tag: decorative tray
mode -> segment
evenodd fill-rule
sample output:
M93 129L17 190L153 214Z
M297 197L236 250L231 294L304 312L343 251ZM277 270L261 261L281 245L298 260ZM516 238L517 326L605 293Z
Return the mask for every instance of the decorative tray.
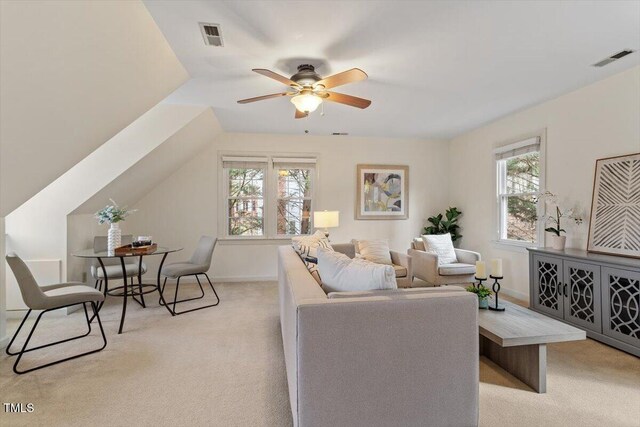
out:
M153 244L145 246L138 247L134 247L130 244L126 245L116 248L114 252L116 256L119 255L129 255L127 254L141 255L154 253L157 249L157 244L153 242Z

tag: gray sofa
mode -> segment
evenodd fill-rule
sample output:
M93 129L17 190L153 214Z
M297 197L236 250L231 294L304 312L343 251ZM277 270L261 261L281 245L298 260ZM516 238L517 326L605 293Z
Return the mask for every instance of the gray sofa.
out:
M479 376L477 306L476 297L456 287L444 288L424 288L326 294L309 273L304 264L290 246L281 246L278 255L280 316L290 402L295 426L305 427L324 426L477 426Z

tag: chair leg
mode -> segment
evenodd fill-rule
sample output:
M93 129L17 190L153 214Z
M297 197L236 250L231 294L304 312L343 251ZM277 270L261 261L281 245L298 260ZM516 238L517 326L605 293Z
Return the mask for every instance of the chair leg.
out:
M41 365L22 371L18 370L18 365L25 353L42 348L56 345L76 339L86 336L87 334L47 344L28 349L28 345L43 315L53 309L43 311L38 315L37 319L19 353L13 367L13 371L17 374L23 374L37 370L77 358L100 351L106 347L107 343L106 337L102 325L95 302L90 302L95 318L97 318L103 341L102 347L52 362ZM91 331L91 324L86 307L86 303L82 303L85 313L85 317L90 333Z
M219 297L211 281L206 273L201 273L206 277L213 292L217 300L215 304L211 304L179 312L176 311L175 307L178 302L188 301L202 298L202 296L200 297L188 299L177 301L178 287L180 277L178 278L178 282L176 285L176 290L173 303L173 310L176 315L182 314L203 309L211 307L216 306L220 303ZM196 279L202 291L203 295L205 294L198 276L200 274L195 274Z
M201 291L201 295L197 297L190 298L175 301L175 298L174 297L174 301L169 301L168 303L170 304L177 303L185 302L194 300L201 299L205 296L204 289L201 284L196 275L196 278L198 281L199 286ZM167 278L165 278L163 288L162 286L162 290L164 293L164 288L166 284ZM160 305L164 305L160 300L159 302ZM177 284L176 287L177 289Z

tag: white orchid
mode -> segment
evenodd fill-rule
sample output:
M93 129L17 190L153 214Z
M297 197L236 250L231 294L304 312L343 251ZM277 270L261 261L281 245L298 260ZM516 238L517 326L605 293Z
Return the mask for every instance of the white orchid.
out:
M566 232L561 225L562 218L570 219L573 220L576 225L582 224L583 219L580 215L576 214L574 208L561 208L558 202L558 196L555 194L548 191L544 191L535 196L535 201L543 200L546 205L550 205L555 207L555 215L549 215L545 217L545 224L551 224L552 226L546 228L545 231L553 233L560 237L562 232Z

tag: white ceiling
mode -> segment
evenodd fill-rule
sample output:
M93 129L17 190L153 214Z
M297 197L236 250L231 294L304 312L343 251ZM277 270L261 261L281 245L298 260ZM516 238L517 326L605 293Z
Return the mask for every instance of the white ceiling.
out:
M592 64L623 49L640 50L640 1L567 1L563 2L485 1L425 2L375 1L154 1L146 0L146 5L192 79L168 98L167 102L211 105L223 128L233 132L301 133L307 128L313 135L341 132L362 136L449 138L510 113L541 102L640 64L640 51L602 68L594 68ZM372 99L372 106L364 110L326 102L324 117L317 112L307 119L293 120L294 108L286 97L244 105L236 104L238 99L285 91L286 87L275 81L251 72L251 68L267 68L290 77L299 63L313 63L322 76L357 67L368 73L368 81L339 87L336 91ZM197 22L221 23L225 46L221 48L205 46Z

